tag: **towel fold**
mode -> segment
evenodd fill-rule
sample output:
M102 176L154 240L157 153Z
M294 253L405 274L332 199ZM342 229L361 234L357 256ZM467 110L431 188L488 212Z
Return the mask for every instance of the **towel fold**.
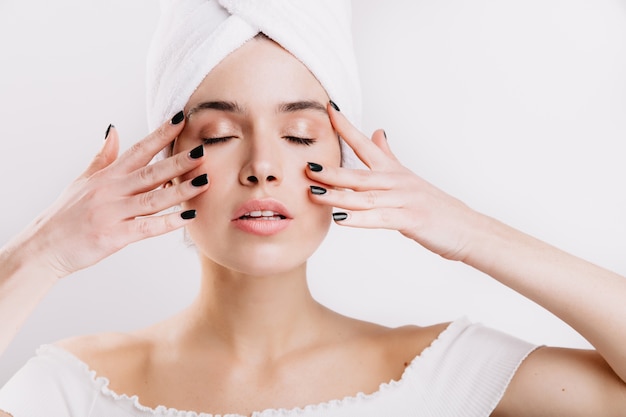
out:
M341 110L354 125L360 126L361 96L359 79L352 41L351 24L351 6L349 0L162 0L161 17L150 47L147 64L147 104L148 123L151 131L185 106L192 94L209 72L230 53L261 32L279 44L303 63L318 80L332 100L339 104ZM355 159L354 153L342 142L345 166Z

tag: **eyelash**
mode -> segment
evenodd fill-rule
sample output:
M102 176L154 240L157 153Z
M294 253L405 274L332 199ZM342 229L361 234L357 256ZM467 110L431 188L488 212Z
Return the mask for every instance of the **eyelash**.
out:
M306 146L310 146L316 142L316 139L310 138L304 138L292 136L284 136L283 138L289 141L297 144L301 144Z
M316 142L316 139L310 138L303 138L292 136L284 136L283 138L293 143L300 144L307 146L310 146ZM202 140L203 144L207 145L211 145L225 142L235 137L234 136L230 136L228 137L204 138Z
M234 137L219 137L215 138L203 138L202 141L204 145L211 145L219 143L225 142Z

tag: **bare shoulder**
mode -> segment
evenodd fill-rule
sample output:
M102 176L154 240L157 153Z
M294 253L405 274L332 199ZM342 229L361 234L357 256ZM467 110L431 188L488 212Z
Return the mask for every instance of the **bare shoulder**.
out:
M57 346L67 351L86 363L96 365L114 359L125 362L138 356L144 354L150 343L148 339L127 333L99 333L101 334L84 335L61 340L54 343Z
M425 327L414 325L410 325L389 329L385 337L386 348L390 356L397 357L404 357L408 363L414 358L422 353L426 349L431 346L434 341L447 329L450 323L438 323L440 324L430 325Z
M148 339L133 334L123 333L101 333L70 338L59 341L53 344L68 352L83 362L100 377L105 377L111 381L111 388L117 392L127 392L127 387L133 387L145 372L148 366L152 342Z
M432 344L449 326L451 324L446 322L427 326L407 325L390 329L389 333L389 337L394 340L397 339L397 342L404 344L413 344L425 348Z
M626 407L626 386L613 371L597 351L563 348L543 347L530 354L522 364L511 382L502 400L492 416L542 416L565 415L573 417L580 416L622 416Z
M352 395L356 392L373 393L380 389L381 384L402 379L408 365L437 339L449 324L445 323L425 327L417 326L388 327L382 325L343 316L333 312L325 327L325 337L317 351L324 359L315 363L332 363L332 369L321 372L324 378L330 373L342 376L340 385L324 383L328 391L319 396L325 398L339 398Z
M450 324L449 322L435 324L426 326L412 325L408 325L396 327L389 327L371 322L343 316L329 309L331 319L328 323L329 327L333 327L348 338L354 338L358 340L369 340L392 347L412 346L419 351L427 347L445 331Z
M368 322L356 321L353 328L358 336L356 339L362 341L374 348L378 355L382 355L388 364L399 364L401 368L406 367L415 357L419 355L435 341L448 327L450 323L441 323L427 326L409 325L398 327L388 327Z

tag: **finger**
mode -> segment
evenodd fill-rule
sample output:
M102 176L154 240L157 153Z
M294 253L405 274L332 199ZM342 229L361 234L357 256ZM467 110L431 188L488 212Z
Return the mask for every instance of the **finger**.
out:
M396 186L395 175L384 172L336 167L324 167L315 163L309 163L306 172L307 176L312 180L328 186L328 188L345 188L357 191L372 190L388 190Z
M187 210L182 212L170 213L157 216L142 217L128 221L124 226L126 230L122 231L126 236L130 236L130 243L149 238L165 234L185 226L196 217L195 210Z
M124 211L124 213L128 213L128 217L133 218L139 216L148 216L178 205L195 197L209 188L209 180L205 173L191 180L165 188L155 190L139 194L118 203L124 205L119 209Z
M329 189L322 192L321 187L313 186L312 185L310 195L311 200L319 204L350 210L369 210L383 208L397 208L402 207L406 199L400 192L372 190L357 192Z
M333 219L335 223L342 226L375 229L383 229L399 230L402 226L401 222L398 220L402 218L401 208L382 208L384 209L356 211L335 211L333 214Z
M182 130L185 124L184 113L181 111L172 117L172 119L164 123L145 138L136 143L121 156L116 163L116 167L124 172L131 172L148 164L154 157L159 152L172 143Z
M373 142L350 123L344 115L329 103L327 108L331 122L334 127L341 137L354 151L357 156L364 164L370 168L381 167L385 166L387 161L386 156Z
M106 132L104 143L101 149L91 162L87 169L83 172L82 177L87 178L99 171L105 168L115 161L119 152L119 137L117 131L113 125L109 125Z
M196 168L201 165L204 159L204 145L200 145L188 152L182 152L166 159L143 167L134 172L130 177L124 179L124 187L121 191L129 194L133 194L152 190Z

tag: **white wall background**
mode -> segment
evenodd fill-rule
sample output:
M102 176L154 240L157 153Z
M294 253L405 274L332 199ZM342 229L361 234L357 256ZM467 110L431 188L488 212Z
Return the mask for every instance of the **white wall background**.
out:
M582 257L626 275L626 170L624 146L626 127L626 0L392 1L354 1L355 39L364 89L365 132L384 126L394 150L411 169L470 205ZM6 242L57 196L84 167L101 145L107 123L117 124L125 148L146 134L143 70L147 46L159 13L156 0L78 0L34 1L0 0L0 244ZM588 346L582 338L549 313L487 277L463 265L442 260L395 232L346 229L335 226L310 265L311 286L318 299L342 313L390 325L447 321L463 315L537 343L578 347ZM136 329L183 309L196 292L198 270L193 251L184 247L181 232L133 245L97 265L60 282L34 313L0 361L0 386L42 344L75 334Z

